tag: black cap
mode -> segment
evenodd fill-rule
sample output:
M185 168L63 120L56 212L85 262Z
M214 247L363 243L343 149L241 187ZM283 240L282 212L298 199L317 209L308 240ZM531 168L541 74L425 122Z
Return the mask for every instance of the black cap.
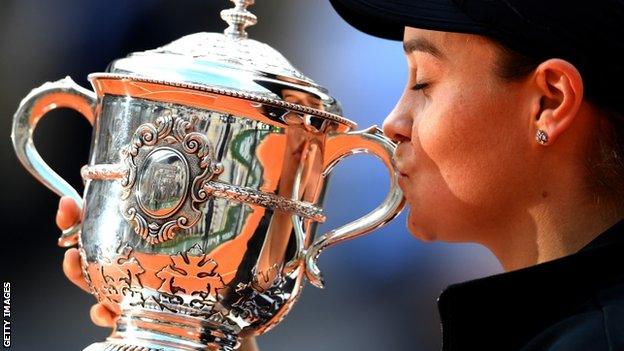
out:
M336 11L350 24L363 32L386 39L402 40L404 26L441 31L476 34L492 38L509 48L536 60L559 58L569 61L579 69L584 80L586 97L600 105L624 112L624 67L624 0L406 0L330 0Z

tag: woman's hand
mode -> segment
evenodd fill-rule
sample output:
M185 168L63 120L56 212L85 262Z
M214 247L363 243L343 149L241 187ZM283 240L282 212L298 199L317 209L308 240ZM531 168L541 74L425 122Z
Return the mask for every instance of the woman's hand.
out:
M63 263L63 270L68 279L85 291L89 292L89 287L82 274L79 251L75 248L70 248L65 253ZM81 214L78 205L69 197L61 197L56 218L57 225L62 231L77 223L80 219ZM92 321L97 325L103 327L113 327L117 315L103 305L98 303L91 307L90 314Z
M63 270L68 279L85 291L90 292L89 287L82 273L79 251L75 248L70 248L65 253L63 264ZM56 218L57 225L62 231L77 223L80 219L81 214L78 205L69 197L61 197ZM98 303L91 307L90 314L92 321L97 325L103 327L113 327L115 321L118 316L103 305ZM257 351L258 349L254 338L251 337L243 339L240 351Z

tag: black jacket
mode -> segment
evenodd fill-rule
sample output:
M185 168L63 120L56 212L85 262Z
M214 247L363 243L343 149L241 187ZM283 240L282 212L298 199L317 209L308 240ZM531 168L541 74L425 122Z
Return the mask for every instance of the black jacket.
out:
M559 259L527 268L451 286L442 293L438 302L442 323L444 351L463 350L581 351L624 350L624 221L620 221L595 239L578 253Z

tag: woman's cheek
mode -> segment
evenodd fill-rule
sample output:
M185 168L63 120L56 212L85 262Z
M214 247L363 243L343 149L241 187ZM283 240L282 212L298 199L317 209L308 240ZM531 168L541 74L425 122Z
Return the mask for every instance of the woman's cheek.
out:
M438 109L430 109L428 116L419 121L418 138L424 164L428 164L428 174L438 179L430 179L436 191L449 193L457 200L469 203L480 201L475 197L479 197L484 193L481 187L491 181L489 166L487 159L491 151L491 146L488 141L487 128L483 121L482 115L478 109L471 109L470 105L463 102L463 97L456 97L455 103L442 106Z

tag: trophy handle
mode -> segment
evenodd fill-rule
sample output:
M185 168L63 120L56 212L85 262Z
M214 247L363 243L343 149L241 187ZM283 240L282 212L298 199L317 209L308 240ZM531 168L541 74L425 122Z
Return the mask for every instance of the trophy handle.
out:
M30 92L21 102L14 116L11 136L14 148L18 158L26 169L38 180L60 196L71 196L80 207L83 200L78 192L46 164L37 151L33 142L33 132L38 122L47 112L59 108L70 108L79 112L93 125L95 116L96 94L77 85L69 76L65 78L54 82L48 82ZM77 244L77 235L80 230L80 223L64 231L59 239L59 246L66 247Z
M323 176L327 176L337 163L348 156L359 153L369 153L378 157L389 170L390 180L390 188L386 197L380 205L368 214L358 219L322 235L316 239L305 253L306 277L314 285L322 289L324 283L319 269L317 265L317 260L322 250L329 246L363 235L385 224L399 214L403 207L405 202L402 192L398 186L398 175L391 158L396 148L396 144L383 135L382 131L376 126L372 126L364 130L342 134L330 135L327 141Z

